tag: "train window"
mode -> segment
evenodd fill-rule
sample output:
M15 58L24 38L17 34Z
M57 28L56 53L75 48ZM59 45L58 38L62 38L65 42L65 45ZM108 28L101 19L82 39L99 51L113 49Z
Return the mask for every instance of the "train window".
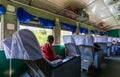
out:
M64 44L63 37L63 36L68 35L72 35L72 32L70 31L65 30L61 30L61 35L60 40L60 44Z
M41 46L45 44L47 40L47 36L50 35L52 35L52 29L49 29L37 27L26 26L20 25L20 28L18 29L28 29L32 31L35 35L38 40L38 41L40 45Z

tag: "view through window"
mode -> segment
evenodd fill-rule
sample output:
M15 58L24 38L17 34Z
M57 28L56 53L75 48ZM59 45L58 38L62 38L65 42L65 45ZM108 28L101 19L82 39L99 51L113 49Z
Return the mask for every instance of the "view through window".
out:
M61 30L61 33L60 44L64 44L63 37L63 36L68 35L72 35L72 32L71 31Z
M32 31L35 35L40 45L41 46L45 44L47 40L47 36L50 35L52 35L52 29L41 28L37 27L26 26L20 25L20 29L28 29Z

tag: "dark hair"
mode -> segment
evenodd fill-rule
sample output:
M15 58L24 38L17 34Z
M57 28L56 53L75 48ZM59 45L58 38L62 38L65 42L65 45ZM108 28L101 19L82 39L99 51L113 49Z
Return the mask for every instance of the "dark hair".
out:
M48 43L49 42L53 42L54 40L54 39L53 35L49 35L47 38Z

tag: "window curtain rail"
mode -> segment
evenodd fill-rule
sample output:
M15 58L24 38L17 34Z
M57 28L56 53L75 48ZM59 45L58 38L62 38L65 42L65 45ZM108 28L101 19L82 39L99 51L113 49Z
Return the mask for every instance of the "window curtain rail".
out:
M6 13L6 11L5 7L1 4L0 5L0 15L2 15Z

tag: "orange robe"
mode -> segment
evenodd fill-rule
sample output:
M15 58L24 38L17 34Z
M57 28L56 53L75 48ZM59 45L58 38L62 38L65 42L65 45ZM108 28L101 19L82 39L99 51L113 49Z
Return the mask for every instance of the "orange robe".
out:
M41 47L42 51L43 51L44 57L50 61L52 61L58 58L54 57L54 52L52 48L49 43L46 43L45 45Z

